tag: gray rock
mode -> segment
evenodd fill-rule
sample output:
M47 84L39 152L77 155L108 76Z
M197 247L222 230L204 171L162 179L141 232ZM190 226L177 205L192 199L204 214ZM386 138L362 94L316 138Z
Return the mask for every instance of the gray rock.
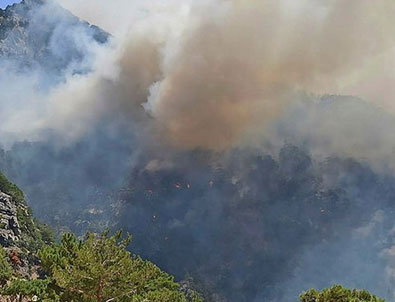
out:
M14 201L12 197L0 191L0 244L5 247L13 246L17 244L20 239L20 233L21 235L20 227L18 222L17 213L17 205L15 201Z

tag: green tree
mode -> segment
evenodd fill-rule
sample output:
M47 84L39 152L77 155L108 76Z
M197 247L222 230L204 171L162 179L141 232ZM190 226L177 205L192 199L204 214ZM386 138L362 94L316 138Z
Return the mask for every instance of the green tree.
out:
M365 290L360 290L352 289L354 290L347 289L339 285L336 285L331 288L320 291L313 289L303 293L300 297L300 302L384 302L385 300L377 297L371 294Z
M163 272L155 265L136 256L132 256L126 249L131 240L130 236L123 237L121 231L110 237L106 232L98 236L89 232L83 240L78 240L73 234L64 234L60 244L44 247L39 253L43 268L52 279L52 283L48 287L57 290L61 301L74 302L124 302L185 302L185 298L171 276Z
M23 201L24 197L23 193L16 185L12 183L0 172L0 191L1 191L13 197L16 201L21 202Z
M0 285L4 285L7 281L11 279L13 271L11 266L9 262L9 258L6 251L5 250L1 245L0 247Z
M37 299L34 301L45 302L54 302L59 301L59 297L56 294L54 290L49 287L51 280L50 279L40 280L34 280L14 279L6 286L1 291L2 295L13 297L18 299L18 301L22 301L23 298L33 299L34 296Z

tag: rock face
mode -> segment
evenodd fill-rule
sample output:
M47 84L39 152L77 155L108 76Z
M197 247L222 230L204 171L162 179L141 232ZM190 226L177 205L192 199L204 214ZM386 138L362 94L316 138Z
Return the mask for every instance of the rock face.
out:
M5 247L15 246L20 239L21 232L20 227L17 216L17 206L12 197L0 191L0 244Z
M0 245L3 246L8 253L10 261L15 271L22 277L30 278L34 275L37 275L37 271L35 261L27 256L27 253L23 252L23 241L21 228L18 219L18 212L27 210L26 204L18 203L16 199L11 196L0 191Z
M36 253L43 245L52 241L52 233L47 227L34 220L29 208L25 203L22 191L18 187L12 183L0 172L0 245L7 251L11 263L18 275L28 278L39 275L37 263Z

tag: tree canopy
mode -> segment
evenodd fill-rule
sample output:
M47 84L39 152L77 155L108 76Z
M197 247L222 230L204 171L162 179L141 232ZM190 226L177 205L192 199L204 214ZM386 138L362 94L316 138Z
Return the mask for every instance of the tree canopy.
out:
M3 295L22 297L36 297L38 301L81 302L181 302L186 302L186 298L179 286L170 275L162 271L152 263L130 253L126 249L131 239L130 235L123 236L121 231L112 236L106 232L99 235L87 233L84 239L80 240L74 234L64 234L60 243L47 245L40 250L38 254L43 269L47 276L46 279L33 281L16 279L3 288ZM190 302L201 302L200 297L197 293Z
M25 280L12 277L12 270L5 250L0 247L0 275L1 295L17 298L20 302L24 296L35 301L50 302L202 302L201 295L189 288L187 295L174 280L172 276L162 271L152 263L130 253L126 249L132 239L128 233L125 237L120 231L110 237L109 232L99 234L87 233L83 240L70 233L64 234L60 242L44 246L38 253L46 277L38 280ZM364 290L350 289L344 288L340 284L320 291L312 289L300 294L299 302L384 302L386 301Z
M331 288L325 289L321 291L318 291L314 289L310 289L310 290L301 294L300 298L300 302L384 302L385 300L377 297L371 294L365 290L360 290L352 289L354 290L346 289L340 285L336 285Z

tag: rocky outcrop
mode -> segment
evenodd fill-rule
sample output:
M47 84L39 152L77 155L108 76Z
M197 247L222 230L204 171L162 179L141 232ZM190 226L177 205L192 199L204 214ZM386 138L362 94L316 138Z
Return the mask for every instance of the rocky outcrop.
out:
M20 227L17 216L17 206L12 197L0 191L0 244L5 247L16 246L20 238L21 232Z
M17 275L28 278L39 275L36 253L45 243L50 243L53 239L51 231L45 226L34 220L30 210L25 202L23 193L16 185L12 183L0 172L0 244L7 252L11 263Z
M18 214L26 209L26 205L17 201L16 199L11 196L0 191L0 245L4 247L8 254L10 262L17 273L19 275L26 278L31 278L32 275L37 273L35 260L28 255L31 253L25 253L22 247L23 243L22 231L18 219Z

